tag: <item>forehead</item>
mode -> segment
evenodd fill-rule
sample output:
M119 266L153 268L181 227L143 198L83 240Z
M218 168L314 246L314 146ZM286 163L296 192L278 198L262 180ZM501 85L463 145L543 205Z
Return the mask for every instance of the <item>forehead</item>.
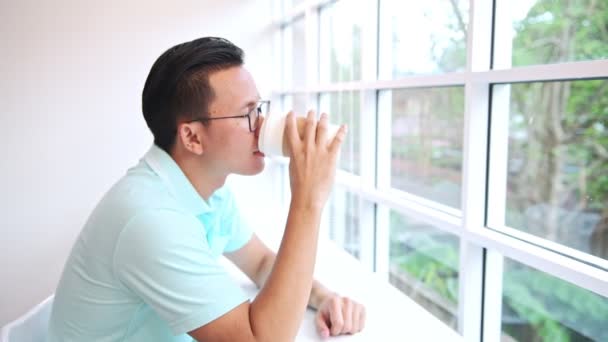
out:
M218 110L222 108L241 108L245 106L249 103L257 101L259 95L254 81L251 75L243 66L238 66L214 72L209 75L209 83L215 94L214 99L210 105L211 111Z

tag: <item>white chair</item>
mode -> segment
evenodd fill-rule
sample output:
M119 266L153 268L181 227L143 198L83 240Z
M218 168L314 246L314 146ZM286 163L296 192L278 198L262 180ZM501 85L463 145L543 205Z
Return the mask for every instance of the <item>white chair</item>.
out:
M54 296L52 295L37 305L22 316L2 327L0 338L0 342L36 342L45 341Z

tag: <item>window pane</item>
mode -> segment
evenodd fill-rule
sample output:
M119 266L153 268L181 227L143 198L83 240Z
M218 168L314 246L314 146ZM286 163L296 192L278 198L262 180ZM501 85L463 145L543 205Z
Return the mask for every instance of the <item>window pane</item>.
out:
M392 90L392 130L391 183L392 187L453 207L460 209L463 133L464 87L448 87L444 88L414 89Z
M308 103L308 96L305 94L296 94L294 95L287 95L283 96L283 112L286 113L292 111L298 116L305 116L308 110L316 109Z
M380 0L380 7L381 14L380 23L380 72L381 78L396 78L404 75L441 73L459 71L463 71L466 66L466 50L469 0L455 0L451 1L439 0L413 1L393 0Z
M506 215L506 225L606 259L608 255L608 80L522 83L510 85L509 134Z
M283 82L285 87L290 88L297 86L304 86L306 83L306 55L305 32L305 22L304 18L299 18L287 25L283 28L284 58L283 57L284 63Z
M324 82L328 81L333 82L361 80L361 23L363 19L362 7L363 9L363 0L351 0L349 1L340 1L329 4L321 9L321 37L320 35L321 49L320 53L321 59L321 81Z
M512 64L516 66L586 60L601 59L608 58L608 1L572 0L519 0L514 2L509 1L511 20L513 29L512 54Z
M392 211L390 215L390 282L396 287L420 304L452 328L457 329L458 305L458 292L459 242L457 237L427 224L413 220L396 212Z
M288 8L294 7L304 2L306 0L283 0L285 5L285 8L290 9Z
M608 320L608 299L564 281L514 261L505 258L505 264L503 282L502 333L518 341L608 341L608 330L605 325ZM502 340L511 340L505 336Z
M322 95L321 106L321 111L328 113L330 123L337 124L347 124L348 128L348 133L342 144L338 167L343 170L356 174L360 174L360 114L361 110L360 101L360 91L345 91L343 92L334 92Z
M329 216L330 214L329 234L330 238L345 249L349 253L360 260L361 254L360 223L360 198L356 195L347 191L343 188L339 187L335 187L332 193L329 203ZM373 243L371 240L366 243Z

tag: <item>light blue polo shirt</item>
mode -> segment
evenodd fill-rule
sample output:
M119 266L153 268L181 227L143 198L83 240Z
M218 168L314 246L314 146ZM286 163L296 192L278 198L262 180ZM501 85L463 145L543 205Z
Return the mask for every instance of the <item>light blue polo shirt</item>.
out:
M147 341L193 341L187 333L216 319L249 299L217 260L222 253L234 251L245 245L252 236L252 231L240 216L232 194L226 187L218 189L206 203L198 194L173 159L159 147L153 146L136 166L130 170L102 199L91 215L75 243L66 264L56 292L49 328L49 341Z

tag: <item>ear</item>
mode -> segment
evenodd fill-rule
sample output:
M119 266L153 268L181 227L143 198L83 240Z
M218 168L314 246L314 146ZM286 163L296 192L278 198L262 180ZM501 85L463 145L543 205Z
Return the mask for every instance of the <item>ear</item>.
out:
M204 151L203 141L202 136L203 135L202 124L199 122L193 122L189 123L184 123L178 124L177 130L176 143L186 150L197 155L202 155Z

